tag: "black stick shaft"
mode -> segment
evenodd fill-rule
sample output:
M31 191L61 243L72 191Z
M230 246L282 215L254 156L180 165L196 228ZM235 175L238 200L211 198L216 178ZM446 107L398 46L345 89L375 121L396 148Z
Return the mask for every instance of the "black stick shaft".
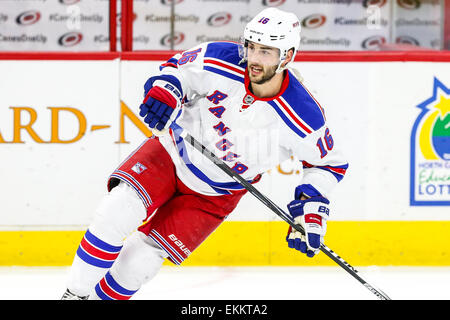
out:
M215 164L223 171L233 179L240 184L253 195L293 228L300 232L304 235L305 233L304 229L299 225L295 223L290 216L268 198L261 193L251 184L235 172L212 152L210 151L193 137L176 124L172 124L172 129L178 133L181 137ZM343 259L326 246L321 243L320 250L357 280L361 283L381 300L391 300L387 295L380 290L375 288L372 286L358 275L358 271Z

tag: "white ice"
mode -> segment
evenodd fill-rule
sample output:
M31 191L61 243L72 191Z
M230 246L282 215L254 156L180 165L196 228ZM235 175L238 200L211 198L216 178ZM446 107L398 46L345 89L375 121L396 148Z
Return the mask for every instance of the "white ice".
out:
M141 288L132 299L139 300L294 300L304 299L309 300L377 300L376 296L350 275L339 267L181 267L164 266L155 278ZM357 267L360 276L372 285L382 290L394 300L450 300L450 267ZM0 300L58 300L65 290L66 275L68 271L68 267L0 267Z

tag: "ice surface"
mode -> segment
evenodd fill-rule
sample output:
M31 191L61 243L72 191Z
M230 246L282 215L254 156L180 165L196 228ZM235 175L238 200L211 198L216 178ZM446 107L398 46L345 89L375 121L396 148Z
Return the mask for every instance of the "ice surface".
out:
M339 267L181 267L164 266L154 279L145 285L134 295L133 299L140 300L298 300L378 300L375 296L355 279ZM450 300L450 267L357 267L360 276L372 285L382 290L394 300ZM67 267L0 267L0 300L59 300L65 289ZM287 288L297 288L292 290Z

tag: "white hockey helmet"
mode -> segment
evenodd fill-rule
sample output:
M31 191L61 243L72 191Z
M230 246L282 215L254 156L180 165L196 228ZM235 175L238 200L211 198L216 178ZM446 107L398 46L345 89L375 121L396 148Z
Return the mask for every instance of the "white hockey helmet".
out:
M252 19L246 26L244 30L243 43L244 47L243 58L246 59L247 57L246 49L249 41L268 46L278 48L280 51L280 59L277 70L278 73L285 69L280 66L286 58L287 54L290 49L294 49L292 62L294 59L300 44L300 33L301 29L299 20L295 14L283 11L276 8L268 8L263 10Z

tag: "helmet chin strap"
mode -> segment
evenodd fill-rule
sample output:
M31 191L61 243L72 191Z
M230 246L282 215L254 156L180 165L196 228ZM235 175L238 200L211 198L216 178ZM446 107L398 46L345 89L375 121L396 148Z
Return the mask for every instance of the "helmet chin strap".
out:
M280 61L276 70L276 73L280 73L287 69L288 64L294 60L294 57L296 53L294 49L293 55L291 61L290 61L283 67L282 65L285 61L287 57L287 52L290 50L286 50L288 51L282 56L284 57L280 57Z
M286 69L286 66L282 67L282 65L283 61L279 61L281 62L279 63L277 68L275 72L278 74L282 72Z
M284 66L282 66L283 63L286 59L286 57L282 58L281 58L277 68L275 72L278 73L280 73L287 69L287 65L290 63L288 63Z

